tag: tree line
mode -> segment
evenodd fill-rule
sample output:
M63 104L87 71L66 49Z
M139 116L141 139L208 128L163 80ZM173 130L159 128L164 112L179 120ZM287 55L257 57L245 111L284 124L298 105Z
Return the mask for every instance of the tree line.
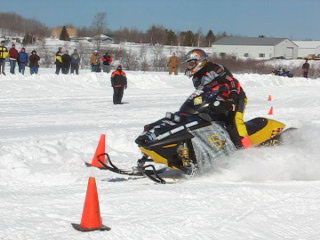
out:
M0 13L0 28L2 31L2 35L6 35L27 34L37 36L38 38L42 38L50 35L50 32L48 27L44 24L37 20L33 19L28 19L21 16L15 13Z
M107 28L107 23L106 19L107 15L105 12L99 12L93 17L91 25L88 26L76 27L79 37L92 37L101 34L105 34L113 38L116 43L125 42L146 43L154 45L157 44L163 45L180 46L209 47L216 40L227 35L225 32L221 33L215 33L211 30L205 33L204 34L200 28L197 32L191 30L181 31L175 31L160 25L152 25L145 31L139 30L137 29L123 28L116 30L111 30ZM27 19L15 13L0 13L0 28L8 30L8 34L17 33L24 33L24 42L25 44L36 41L35 40L50 36L50 29L44 24L34 19ZM63 40L70 40L67 33L65 33L66 29L65 27L75 27L69 24L64 27Z

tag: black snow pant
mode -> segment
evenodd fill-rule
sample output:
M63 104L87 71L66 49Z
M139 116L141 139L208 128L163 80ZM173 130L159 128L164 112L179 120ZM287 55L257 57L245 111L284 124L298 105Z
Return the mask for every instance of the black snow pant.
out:
M115 104L121 104L121 103L123 96L124 91L124 87L114 87L113 102Z
M71 74L74 74L74 71L78 76L79 72L79 64L71 64Z
M56 72L54 72L58 75L60 73L60 69L62 73L63 68L62 70L62 64L58 64L60 63L56 64Z
M0 59L0 74L6 75L5 74L5 59Z

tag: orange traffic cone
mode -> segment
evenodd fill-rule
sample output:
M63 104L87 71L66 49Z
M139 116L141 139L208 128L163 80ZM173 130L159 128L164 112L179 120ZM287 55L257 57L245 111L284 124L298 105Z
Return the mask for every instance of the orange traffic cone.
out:
M270 94L268 97L268 101L272 101L272 96Z
M90 177L88 181L88 185L86 195L83 211L80 225L78 224L72 223L72 225L76 230L84 232L98 230L103 231L107 230L108 231L112 229L102 224L102 219L100 215L100 211L98 195L95 178L94 177Z
M105 152L106 154L105 147L105 138L106 138L105 134L101 134L100 137L100 139L94 155L92 160L91 163L86 163L86 166L91 167L91 166L99 168L103 168L103 166L100 162L106 163L106 157Z
M272 106L269 110L268 115L273 115L273 108Z

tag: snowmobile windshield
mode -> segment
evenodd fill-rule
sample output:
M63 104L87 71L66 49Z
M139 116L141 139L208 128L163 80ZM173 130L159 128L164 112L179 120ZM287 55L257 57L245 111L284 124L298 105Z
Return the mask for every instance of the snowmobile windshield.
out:
M209 104L207 102L205 97L204 99L204 92L201 90L195 90L182 105L180 108L179 112L185 114L191 114L189 115L197 114L203 110L203 109L208 107Z

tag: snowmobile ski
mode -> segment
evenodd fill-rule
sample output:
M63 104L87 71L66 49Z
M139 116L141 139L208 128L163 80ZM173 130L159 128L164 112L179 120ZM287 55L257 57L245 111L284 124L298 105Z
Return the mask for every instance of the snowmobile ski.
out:
M125 170L121 169L114 165L110 158L109 154L105 153L106 157L107 157L106 161L110 164L110 166L100 160L99 161L102 165L104 167L99 169L104 170L108 170L115 173L123 175L134 176L145 176L157 183L164 184L166 183L166 181L158 175L164 172L166 168L159 169L157 170L154 165L150 164L149 165L145 165L143 164L147 161L140 161L140 164L133 170Z

